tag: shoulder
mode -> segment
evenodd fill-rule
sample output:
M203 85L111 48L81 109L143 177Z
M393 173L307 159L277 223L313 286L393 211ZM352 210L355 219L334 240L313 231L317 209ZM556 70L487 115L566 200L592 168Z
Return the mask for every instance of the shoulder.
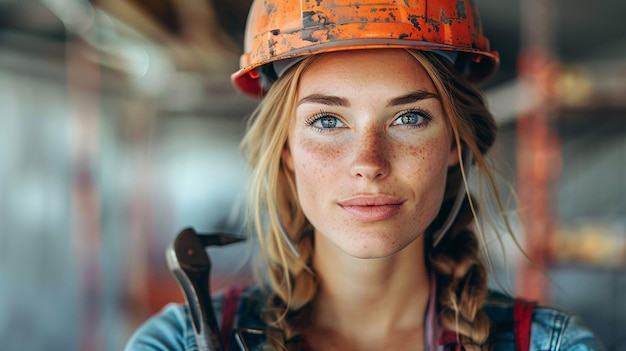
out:
M532 345L536 345L536 348L540 350L561 350L574 351L597 350L603 350L603 347L592 331L588 328L578 316L566 312L551 308L540 306L535 309L533 316L533 323L531 341Z
M127 343L125 351L141 351L145 350L156 351L176 351L180 350L193 351L198 350L190 313L187 305L171 303L167 305L155 315L148 319L136 330ZM217 321L223 329L226 318L232 318L227 324L232 323L234 328L243 328L264 330L265 324L260 317L268 294L258 287L249 287L251 288L222 291L215 294L211 298ZM234 308L232 312L225 310L230 308Z
M602 345L591 330L585 325L579 317L564 311L544 306L534 306L530 321L530 350L548 350L571 351L604 350ZM492 339L496 350L515 350L514 319L514 309L515 299L499 292L491 291L485 303L483 310L489 318L492 324Z
M161 311L144 322L134 333L131 337L126 346L125 351L138 351L142 350L163 351L190 350L197 350L191 347L195 342L191 321L188 309L186 305L176 304L172 303L165 306Z

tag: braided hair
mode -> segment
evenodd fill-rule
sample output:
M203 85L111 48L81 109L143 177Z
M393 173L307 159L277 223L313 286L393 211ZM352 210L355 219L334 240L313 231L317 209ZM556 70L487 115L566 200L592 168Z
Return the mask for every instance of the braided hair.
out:
M314 247L311 226L298 203L295 181L282 162L282 154L287 141L290 120L296 105L297 88L302 74L318 56L312 55L290 69L274 83L249 120L248 128L241 145L242 152L251 167L249 221L259 238L264 259L264 281L271 292L263 316L268 324L268 348L272 350L297 350L297 339L310 327L312 303L318 290L318 281L311 264ZM481 308L487 295L487 279L485 266L480 257L479 236L470 229L477 215L477 202L470 196L462 160L460 165L449 168L444 200L437 216L426 232L426 253L428 267L436 275L438 287L438 317L445 328L456 333L458 342L468 350L479 350L487 348L490 324ZM496 133L495 121L486 106L484 98L478 89L460 77L448 61L434 53L407 50L428 73L442 99L445 114L452 129L460 160L463 152L470 152L480 175L486 177L492 192L498 198L494 177L484 156L494 142ZM432 246L432 235L451 214L454 201L460 190L468 193L451 227L437 246ZM293 252L283 236L283 232L289 234L289 240L296 245L299 255Z

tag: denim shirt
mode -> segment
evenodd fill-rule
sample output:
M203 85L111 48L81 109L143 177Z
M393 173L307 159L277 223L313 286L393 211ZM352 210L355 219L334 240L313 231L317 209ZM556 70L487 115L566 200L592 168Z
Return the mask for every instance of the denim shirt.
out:
M530 351L573 351L604 350L600 342L578 317L552 308L537 306L533 311L531 323ZM159 313L148 320L136 331L127 344L125 351L198 351L189 311L186 305L168 304ZM241 342L251 351L263 351L265 323L261 320L260 313L265 303L265 295L258 287L244 291L239 302L238 312L235 318L233 336L224 342L229 344L229 350L244 350L235 336L240 335ZM491 292L483 308L492 324L493 351L515 351L515 337L513 331L513 299L497 292ZM214 305L219 322L225 295L219 294L214 297Z

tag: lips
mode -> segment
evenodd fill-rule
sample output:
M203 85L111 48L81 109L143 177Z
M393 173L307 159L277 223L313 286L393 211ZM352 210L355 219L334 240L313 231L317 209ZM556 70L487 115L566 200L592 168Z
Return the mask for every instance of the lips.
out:
M401 206L404 202L404 200L394 196L383 194L374 194L372 195L360 195L341 200L338 203L341 208L347 213L358 220L366 222L373 222L385 220L397 214L401 210Z

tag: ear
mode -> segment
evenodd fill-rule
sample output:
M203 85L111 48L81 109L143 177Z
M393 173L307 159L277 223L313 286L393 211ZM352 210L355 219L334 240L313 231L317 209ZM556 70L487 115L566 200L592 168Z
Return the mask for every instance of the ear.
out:
M294 170L293 158L289 147L289 144L290 143L286 142L281 155L282 161L286 168L291 172L295 171Z
M448 166L451 167L455 166L459 164L459 154L458 147L456 141L453 140L452 143L450 151L449 158Z

